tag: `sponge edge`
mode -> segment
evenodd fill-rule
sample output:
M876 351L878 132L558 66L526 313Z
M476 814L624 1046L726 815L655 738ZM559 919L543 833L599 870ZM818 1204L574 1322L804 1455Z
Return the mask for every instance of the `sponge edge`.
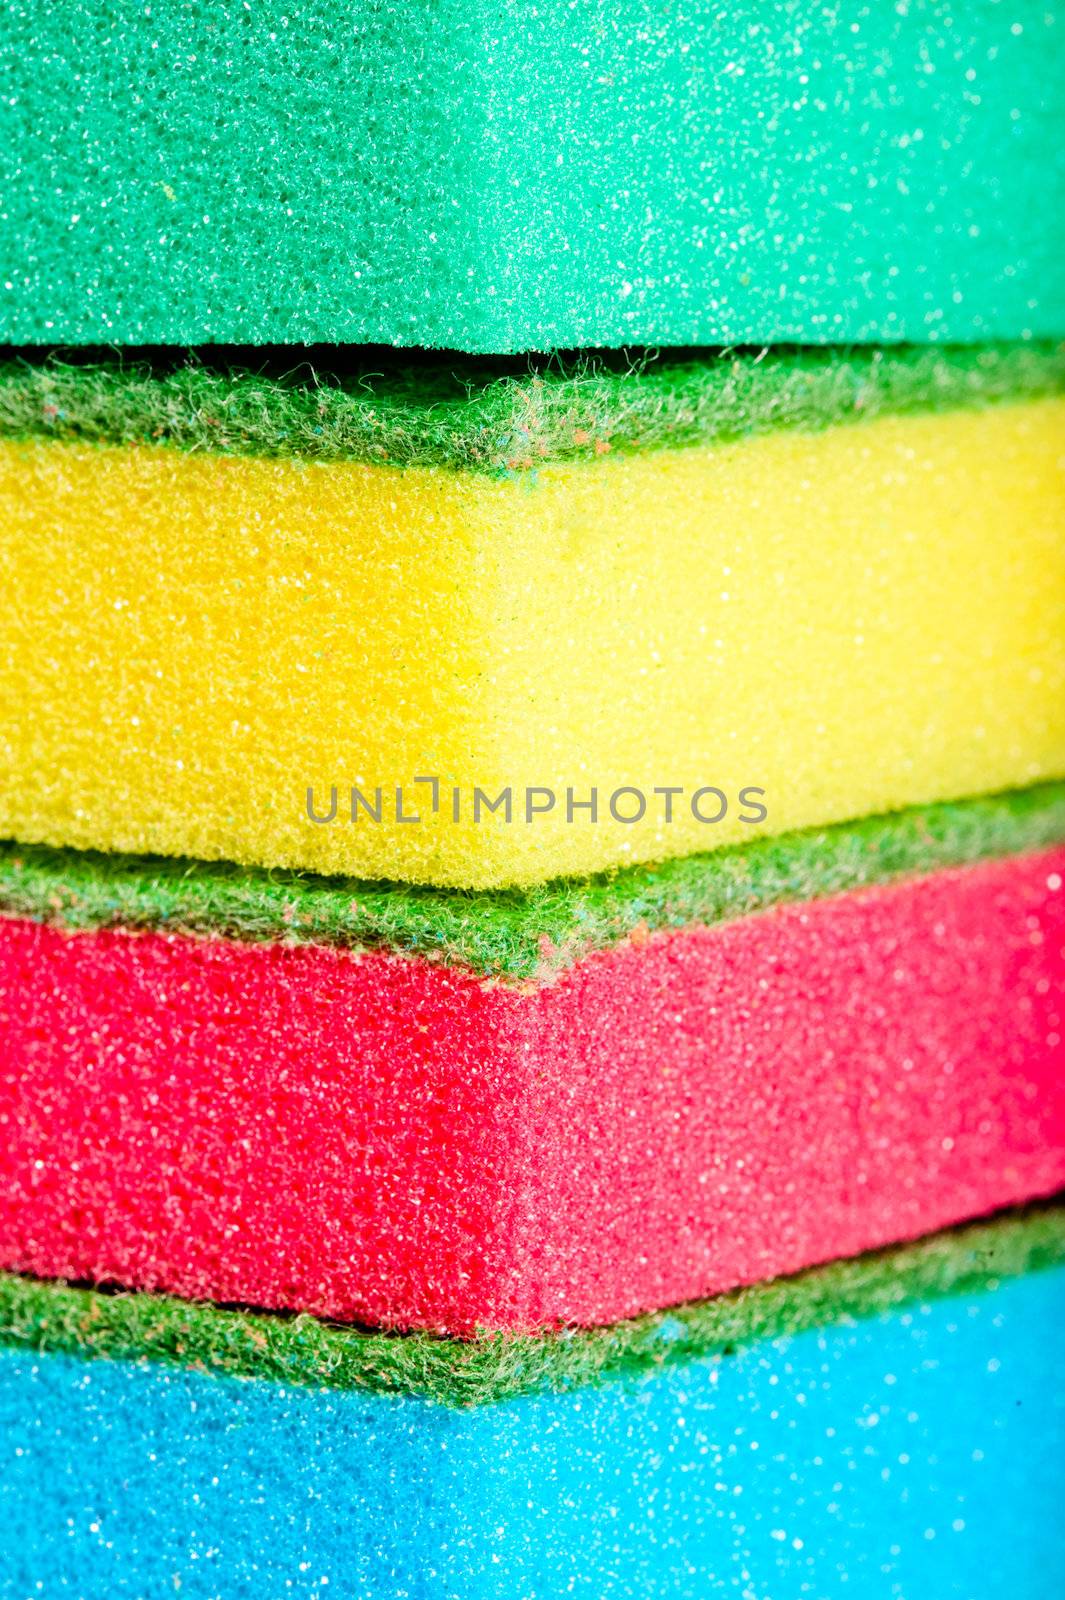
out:
M726 1360L695 1360L641 1379L456 1412L418 1400L227 1379L151 1364L0 1350L0 1430L13 1441L0 1488L0 1557L13 1594L166 1595L177 1586L194 1600L410 1596L471 1600L571 1594L594 1600L697 1600L736 1573L735 1593L790 1596L799 1589L840 1600L849 1594L1044 1600L1065 1585L1059 1525L1065 1424L1052 1331L1065 1315L1065 1272L1058 1268L884 1316L759 1345Z
M974 346L765 349L759 351L645 352L612 357L609 352L494 363L439 359L417 364L393 351L374 361L367 352L310 350L298 361L293 353L196 351L167 361L132 350L107 360L53 353L43 358L0 361L0 436L114 444L166 443L187 450L320 461L354 460L393 466L444 466L494 474L530 472L552 460L594 460L605 454L723 442L784 430L818 431L842 423L1048 398L1065 390L1065 344L1035 341Z
M0 445L0 685L17 710L0 737L0 832L30 841L217 859L460 886L524 884L746 839L762 803L769 832L1065 775L1065 528L1060 440L1065 400L1045 400L935 416L886 417L858 427L548 467L521 484L425 469L204 457L162 448ZM381 803L381 823L347 812L351 786ZM490 802L509 790L515 812L471 814L477 787ZM401 825L393 799L397 787L419 823ZM442 789L437 811L417 779L437 777ZM667 789L684 795L667 822Z
M78 930L105 928L216 935L247 941L371 948L447 961L487 976L544 980L595 951L672 928L720 923L783 903L810 900L949 867L1034 851L1065 842L1065 782L930 806L774 837L757 838L750 844L584 879L558 881L526 890L473 892L333 879L178 858L121 856L0 841L0 913Z
M697 0L649 19L644 0L592 6L545 0L534 7L490 0L272 0L256 5L123 7L70 0L47 16L30 0L5 6L0 177L10 249L0 299L0 338L12 343L379 343L493 351L610 346L958 340L1060 333L1065 323L1063 28L1046 0L964 6L876 4L850 23L839 6Z
M1065 851L1058 848L642 940L590 957L552 983L512 988L436 963L308 946L257 945L158 934L80 933L0 918L0 1264L19 1270L390 1325L457 1331L600 1322L778 1275L1056 1191L1065 1181Z
M304 1315L295 1318L145 1294L112 1294L0 1273L0 1346L77 1357L160 1361L217 1376L267 1379L309 1388L417 1396L452 1408L484 1405L548 1390L561 1392L622 1377L639 1377L709 1356L726 1357L757 1344L995 1287L1005 1280L1065 1265L1065 1206L1053 1204L1015 1212L717 1297L603 1327L520 1334L489 1333L461 1341L416 1331L402 1335L326 1322Z

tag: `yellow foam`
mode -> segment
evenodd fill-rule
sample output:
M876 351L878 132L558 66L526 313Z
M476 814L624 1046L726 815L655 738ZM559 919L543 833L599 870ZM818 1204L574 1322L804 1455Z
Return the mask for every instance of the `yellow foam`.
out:
M170 449L4 443L0 457L0 833L36 841L207 857L453 884L527 882L756 837L735 813L741 787L766 790L763 833L1065 774L1065 401L903 419L544 469L533 482L350 464L308 464L184 454ZM666 825L660 800L633 826L611 820L606 797L620 786L719 786L733 802L725 821L708 827L684 808ZM554 787L557 810L534 820L451 821L450 787L504 788ZM444 780L440 813L429 812L427 786L407 790L419 824L346 822L346 786L408 785L420 774ZM600 790L599 823L564 816L568 787ZM319 827L306 818L307 786L324 807L331 784L340 785L339 820Z

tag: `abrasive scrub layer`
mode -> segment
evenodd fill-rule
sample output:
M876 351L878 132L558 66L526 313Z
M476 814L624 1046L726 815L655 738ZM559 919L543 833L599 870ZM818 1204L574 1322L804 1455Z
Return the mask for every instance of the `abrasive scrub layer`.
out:
M882 416L984 408L1002 401L1044 398L1065 392L1065 345L1059 339L973 345L827 347L559 353L487 360L402 351L344 349L9 352L0 361L0 437L60 439L111 444L164 442L189 450L289 459L354 460L397 466L446 466L496 474L524 474L546 463L661 447L726 442L785 429L811 431Z
M790 1272L1056 1191L1065 1181L1065 847L1059 846L769 909L717 925L638 934L544 981L509 983L415 955L103 928L77 932L19 915L0 919L0 1265L22 1271L395 1326L453 1331L601 1322Z
M75 0L44 13L35 0L5 0L0 46L0 183L4 196L0 339L16 343L379 343L492 352L649 344L973 340L1065 330L1065 19L1049 0L860 6L703 0L650 17L643 0L542 0L535 8L512 0L283 0L202 7L160 0L147 7Z
M116 1320L115 1302L58 1288L61 1307L49 1318L47 1288L29 1285L16 1345L0 1351L0 1435L4 1440L1 1594L41 1593L224 1596L420 1596L470 1600L573 1594L699 1600L708 1595L954 1595L959 1600L1043 1600L1065 1581L1059 1529L1065 1418L1053 1338L1065 1311L1065 1270L1015 1241L967 1277L898 1284L899 1292L756 1341L725 1353L718 1345L674 1359L669 1346L695 1308L654 1321L661 1356L599 1385L538 1390L500 1403L455 1409L417 1393L389 1394L346 1384L313 1388L268 1376L224 1377L204 1369L198 1344L167 1359L92 1359L98 1324ZM149 1345L172 1308L136 1308ZM303 1318L297 1326L315 1349L315 1327Z
M474 886L522 884L697 851L747 837L964 794L1023 785L1065 775L1065 399L1054 397L693 445L558 462L507 479L472 471L208 454L166 446L10 440L0 445L0 698L0 833L29 841L218 859L418 882Z
M1065 782L935 804L782 835L764 835L710 852L522 889L473 891L323 878L292 871L259 869L183 858L121 856L0 840L0 916L24 917L72 930L110 928L216 935L244 941L335 946L357 951L377 948L448 963L488 977L543 980L587 955L654 932L722 922L782 903L817 899L912 875L1065 844Z

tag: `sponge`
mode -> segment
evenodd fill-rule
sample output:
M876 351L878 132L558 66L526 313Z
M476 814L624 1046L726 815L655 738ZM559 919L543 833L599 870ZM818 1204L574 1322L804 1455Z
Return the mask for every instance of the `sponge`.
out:
M174 0L133 7L110 0L72 0L45 13L33 0L7 0L1 44L0 187L4 194L4 272L0 280L0 340L18 343L381 343L495 351L650 344L972 340L1060 333L1065 324L1064 40L1062 19L1047 2L803 7L788 0L698 0L651 17L643 0L542 0L534 7L507 0L274 0L194 6Z
M515 982L388 949L240 940L167 931L62 927L64 908L79 896L56 892L45 921L18 915L0 919L0 1264L20 1270L371 1322L457 1331L600 1322L787 1272L1054 1191L1065 1182L1065 847L1059 845L757 911L712 925L642 930L562 971Z
M0 731L0 833L35 842L218 859L436 884L515 885L703 850L744 837L1065 775L1065 400L1057 396L898 415L813 432L785 427L740 438L555 461L502 478L480 470L212 453L164 445L8 439L0 447L0 692L12 708Z
M1041 1600L1065 1579L1057 1527L1065 1421L1050 1338L1065 1309L1061 1212L938 1244L938 1270L896 1258L896 1294L855 1299L846 1321L829 1298L822 1320L724 1352L669 1354L688 1317L714 1318L712 1306L656 1319L644 1363L597 1386L536 1385L525 1396L459 1410L424 1397L410 1356L407 1394L383 1394L350 1378L316 1388L253 1374L240 1380L204 1370L202 1339L168 1359L83 1359L101 1348L96 1329L119 1318L143 1333L146 1355L176 1307L93 1296L65 1290L3 1284L0 1363L0 1428L9 1442L0 1492L7 1592L192 1596L419 1596L474 1600L562 1594L695 1600L708 1594L896 1594ZM301 1321L276 1336L314 1348L357 1339ZM193 1324L251 1325L267 1345L266 1320L204 1309L188 1313ZM858 1285L868 1266L831 1269Z

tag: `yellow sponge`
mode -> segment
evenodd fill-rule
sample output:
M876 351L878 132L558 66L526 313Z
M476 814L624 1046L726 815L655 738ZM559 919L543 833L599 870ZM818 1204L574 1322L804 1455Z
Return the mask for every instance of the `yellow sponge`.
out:
M523 883L706 848L741 838L1065 774L1065 400L1053 399L934 414L546 467L518 481L451 470L197 455L158 446L25 442L0 444L0 833L32 841L215 858L456 885ZM474 788L494 802L509 788L513 805L473 816Z

